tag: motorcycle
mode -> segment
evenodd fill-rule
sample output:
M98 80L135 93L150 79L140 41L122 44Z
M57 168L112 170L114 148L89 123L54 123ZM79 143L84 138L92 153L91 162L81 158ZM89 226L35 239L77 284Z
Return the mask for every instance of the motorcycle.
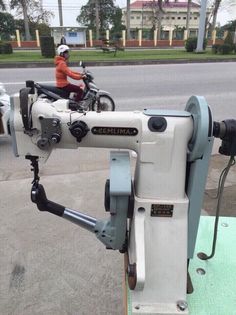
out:
M55 101L59 99L69 99L69 106L71 110L94 111L115 111L115 104L109 92L102 90L100 90L94 82L94 78L91 72L87 70L85 65L81 60L80 65L83 69L83 73L85 77L83 80L84 83L82 100L79 102L75 102L74 93L70 93L54 86L46 85L38 83L35 83L34 86L37 90L37 94L40 96L45 96L51 100Z
M10 120L10 97L6 92L4 85L0 82L0 136L6 136L10 135L9 118Z

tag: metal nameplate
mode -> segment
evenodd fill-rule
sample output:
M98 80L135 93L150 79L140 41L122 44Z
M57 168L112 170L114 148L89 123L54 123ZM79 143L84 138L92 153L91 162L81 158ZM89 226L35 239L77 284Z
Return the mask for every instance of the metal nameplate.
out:
M93 127L92 130L91 130L94 135L104 135L121 136L135 136L138 134L138 130L136 128L122 127L111 127L95 126L97 127Z
M168 204L152 204L151 207L151 216L154 217L172 217L173 215L173 213L174 205Z

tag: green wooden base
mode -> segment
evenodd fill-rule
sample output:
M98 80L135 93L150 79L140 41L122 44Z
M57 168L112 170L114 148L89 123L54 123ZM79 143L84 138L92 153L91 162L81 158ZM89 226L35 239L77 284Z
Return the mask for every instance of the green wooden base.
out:
M195 293L188 295L188 302L190 311L190 315L236 315L236 218L223 217L219 219L218 233L218 237L215 256L211 259L207 261L200 260L197 256L197 252L204 252L209 255L211 251L213 231L214 227L214 217L202 217L200 223L195 253L194 258L191 262L189 271L190 273ZM196 270L201 267L205 272L204 276L200 274Z
M236 315L236 218L221 217L219 221L218 234L218 238L215 256L211 259L207 261L200 260L197 256L197 252L203 252L209 255L211 251L212 241L214 226L214 217L202 216L200 222L194 258L190 261L189 271L194 289L194 293L187 295L187 300L189 307L189 315ZM129 291L127 289L127 314L132 315L131 308L131 303Z

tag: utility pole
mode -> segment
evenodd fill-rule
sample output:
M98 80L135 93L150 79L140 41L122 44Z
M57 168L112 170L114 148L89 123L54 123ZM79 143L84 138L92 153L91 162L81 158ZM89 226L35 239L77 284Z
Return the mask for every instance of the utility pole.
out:
M203 44L205 31L206 15L207 0L201 0L200 18L199 23L199 28L197 44L196 52L199 53L203 52Z
M63 26L63 22L62 7L62 0L58 0L58 4L59 18L59 22L60 26Z

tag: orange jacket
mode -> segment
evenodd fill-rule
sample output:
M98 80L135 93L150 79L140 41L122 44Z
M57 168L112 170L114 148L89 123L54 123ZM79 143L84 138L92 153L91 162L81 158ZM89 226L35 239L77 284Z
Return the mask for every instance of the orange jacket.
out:
M82 79L82 74L81 74L78 72L71 71L67 65L66 62L65 58L61 56L56 56L54 60L54 62L56 66L56 73L55 71L56 79L56 86L61 88L64 87L70 83L67 79L67 75L68 76L73 79L78 80Z

